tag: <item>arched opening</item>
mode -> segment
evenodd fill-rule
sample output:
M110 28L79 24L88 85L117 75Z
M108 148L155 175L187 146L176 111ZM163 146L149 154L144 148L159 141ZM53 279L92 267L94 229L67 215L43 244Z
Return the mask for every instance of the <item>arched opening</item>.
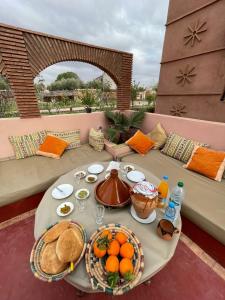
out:
M18 117L18 110L16 101L14 97L13 92L10 86L10 84L7 78L4 76L0 74L0 118Z
M49 114L72 113L87 111L91 107L92 111L101 111L107 109L113 109L116 107L117 95L117 85L113 79L105 72L101 69L89 63L78 61L66 61L54 64L41 71L38 76L35 77L34 84L40 112L43 115Z

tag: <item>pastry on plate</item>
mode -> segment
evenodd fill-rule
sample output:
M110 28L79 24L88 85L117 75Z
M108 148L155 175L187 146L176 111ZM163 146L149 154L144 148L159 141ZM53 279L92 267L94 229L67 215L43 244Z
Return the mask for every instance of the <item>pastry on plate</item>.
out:
M60 261L56 254L56 241L46 244L42 250L40 260L40 266L43 272L47 273L48 274L57 274L65 270L67 266L67 264Z
M83 249L84 243L80 230L74 226L70 228L65 230L59 237L57 241L56 249L56 253L58 257L63 263L72 262L76 261L79 257L81 254Z
M45 243L49 243L55 241L69 226L70 222L68 221L62 221L60 222L52 227L52 228L48 230L43 239Z

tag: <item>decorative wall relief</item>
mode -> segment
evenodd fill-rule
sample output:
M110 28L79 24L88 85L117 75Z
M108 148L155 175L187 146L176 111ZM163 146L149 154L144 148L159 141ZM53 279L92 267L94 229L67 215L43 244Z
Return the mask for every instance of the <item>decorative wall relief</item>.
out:
M192 48L195 44L195 42L201 42L201 40L200 36L203 32L207 31L207 21L200 22L202 21L197 20L194 25L189 25L187 29L188 31L188 32L184 37L184 45L190 45Z
M189 84L192 82L192 78L198 74L195 73L195 69L196 67L194 66L190 67L190 65L188 65L183 69L179 69L179 72L177 76L176 75L177 80L177 84L180 84L181 86L185 86L186 83Z
M181 103L176 103L178 104L173 105L171 109L170 110L171 115L175 116L179 116L180 117L186 114L187 113L186 108L186 106L185 105Z

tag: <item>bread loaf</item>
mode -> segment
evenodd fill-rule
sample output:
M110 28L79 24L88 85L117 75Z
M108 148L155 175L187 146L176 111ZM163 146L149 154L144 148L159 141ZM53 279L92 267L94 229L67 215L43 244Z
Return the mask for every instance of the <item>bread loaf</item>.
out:
M58 240L57 241L56 249L56 253L60 261L64 263L69 262L73 262L77 260L81 254L82 250L83 250L84 242L82 236L82 235L79 229L75 227L74 227L67 229L60 235Z
M67 264L59 260L56 254L56 241L55 241L45 245L42 250L40 257L40 266L43 272L47 273L48 274L57 274L65 270L67 266Z
M47 232L44 236L43 239L45 243L49 243L55 241L60 235L61 234L69 227L70 222L65 220L66 221L61 221L61 222L55 225L50 229Z

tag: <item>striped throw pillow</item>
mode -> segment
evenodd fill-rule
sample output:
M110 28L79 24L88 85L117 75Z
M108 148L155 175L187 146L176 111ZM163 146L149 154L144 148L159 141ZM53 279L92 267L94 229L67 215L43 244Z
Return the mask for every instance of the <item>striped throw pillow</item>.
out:
M195 146L198 145L196 146L208 147L208 145L206 144L200 143L196 141L182 137L174 133L170 133L166 141L164 148L160 151L164 154L174 158L185 163L187 163L190 158Z
M64 140L68 143L69 143L69 146L66 148L67 150L76 148L80 147L81 143L80 142L80 129L76 129L78 130L68 131L64 131L60 132L56 131L47 131L47 134L50 135L57 137Z
M16 158L16 159L20 159L36 155L36 153L40 145L41 144L42 144L45 139L47 134L45 130L21 136L9 136L9 140L13 148Z
M94 149L95 150L101 152L104 148L104 133L100 130L96 130L92 128L91 127L89 134L89 145L93 147Z

